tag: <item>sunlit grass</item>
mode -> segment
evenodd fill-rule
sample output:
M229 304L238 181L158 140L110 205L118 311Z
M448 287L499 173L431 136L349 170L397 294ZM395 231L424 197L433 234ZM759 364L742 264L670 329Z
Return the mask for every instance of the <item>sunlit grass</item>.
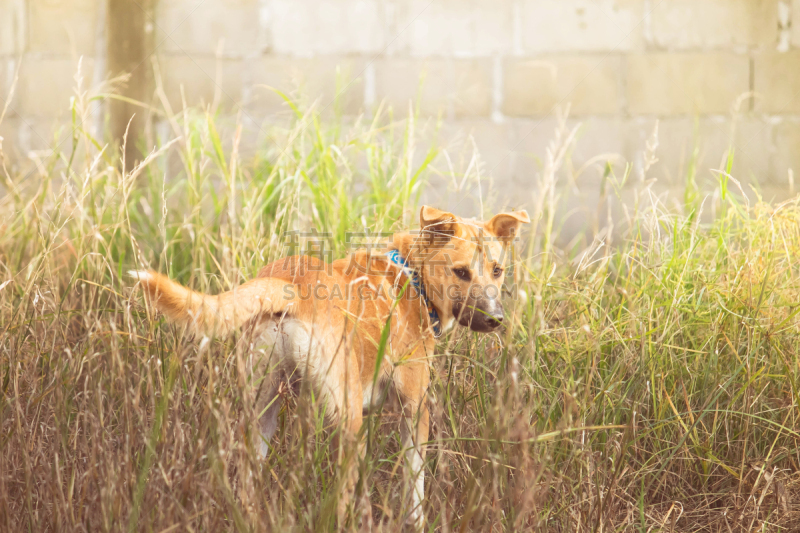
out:
M414 117L393 117L386 111L349 123L315 110L292 107L288 125L270 127L269 142L247 157L240 155L241 130L218 130L218 118L194 109L167 118L168 132L141 166L121 171L113 148L105 147L81 127L88 115L88 95L76 97L71 137L28 175L3 171L0 298L0 521L3 530L322 530L333 530L339 487L330 450L331 436L309 390L298 396L290 388L275 445L266 462L257 457L258 438L251 433L255 389L261 377L248 374L248 345L235 339L201 344L150 311L123 272L150 266L204 292L228 290L287 252L284 231L313 229L331 235L332 258L346 254L348 232L389 231L415 226L419 197L436 166L437 149L421 142ZM515 287L507 304L508 326L500 335L482 336L458 330L441 340L432 367L432 429L428 455L425 514L430 528L439 531L551 530L556 531L792 531L798 529L798 375L800 291L800 206L796 203L747 205L730 192L726 175L716 191L698 191L694 178L682 212L669 211L644 188L626 226L615 228L613 247L600 238L578 254L557 249L559 183L574 135L561 127L539 171L533 228L509 284ZM371 432L349 528L397 531L405 518L401 456L392 416L373 415L384 431ZM629 168L608 166L604 180L607 196L630 188Z

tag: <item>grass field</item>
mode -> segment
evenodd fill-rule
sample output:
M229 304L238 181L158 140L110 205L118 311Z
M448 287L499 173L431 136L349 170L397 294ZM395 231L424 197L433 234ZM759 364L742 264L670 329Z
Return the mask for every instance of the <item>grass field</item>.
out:
M334 258L346 254L348 231L407 229L417 221L419 196L437 168L437 150L420 144L413 120L394 120L387 111L348 125L334 115L299 109L290 124L270 130L270 142L253 157L241 158L237 129L218 134L213 117L196 110L165 117L167 136L143 165L122 171L112 148L104 149L81 128L91 104L79 94L66 141L25 175L1 169L4 190L0 203L0 529L6 531L335 531L338 486L323 419L307 395L289 396L271 456L261 461L252 427L254 380L246 371L247 346L232 339L200 344L152 313L124 272L148 266L203 291L224 291L253 276L260 266L286 253L283 231L313 229L330 234ZM688 193L680 213L642 199L615 231L613 244L589 241L568 250L557 249L557 188L572 137L561 131L539 169L539 193L530 212L534 222L519 253L505 331L488 337L458 330L441 339L431 370L432 431L427 464L427 524L434 531L800 531L800 380L800 204L749 204L729 190L732 181L723 176L714 190ZM375 415L370 423L385 431L371 431L348 529L399 531L405 516L401 457L395 420ZM608 167L607 195L630 189L627 170Z

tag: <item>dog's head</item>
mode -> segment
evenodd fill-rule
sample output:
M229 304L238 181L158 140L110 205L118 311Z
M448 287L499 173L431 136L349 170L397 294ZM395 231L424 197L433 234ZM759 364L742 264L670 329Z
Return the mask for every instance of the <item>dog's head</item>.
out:
M420 233L414 244L417 268L421 273L428 297L438 310L442 324L447 328L454 321L477 332L490 332L499 327L504 319L504 313L501 301L501 289L506 268L511 264L511 245L519 233L521 224L531 222L526 211L499 213L486 222L464 220L452 214L424 205L420 213Z

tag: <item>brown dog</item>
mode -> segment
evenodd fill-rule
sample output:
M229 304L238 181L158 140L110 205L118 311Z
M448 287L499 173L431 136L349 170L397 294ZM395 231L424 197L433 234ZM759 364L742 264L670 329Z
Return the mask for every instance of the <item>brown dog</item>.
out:
M424 458L430 423L426 397L429 381L429 356L433 355L436 338L457 323L478 332L491 332L500 326L504 317L499 295L511 243L519 233L520 224L531 222L525 211L498 214L485 223L465 220L426 205L420 211L420 233L395 233L386 251L357 251L330 264L305 256L287 258L263 267L257 278L223 294L212 296L194 292L154 272L133 272L156 307L174 321L185 324L203 335L226 335L245 325L254 336L254 348L264 354L257 372L276 367L273 356L285 371L300 373L327 403L327 411L342 423L345 440L359 441L363 411L391 391L402 420L400 431L412 488L411 520L419 530L423 526ZM266 456L269 441L276 429L280 403L276 379L264 379L258 397L259 428L263 439L260 451ZM347 494L355 481L349 478Z

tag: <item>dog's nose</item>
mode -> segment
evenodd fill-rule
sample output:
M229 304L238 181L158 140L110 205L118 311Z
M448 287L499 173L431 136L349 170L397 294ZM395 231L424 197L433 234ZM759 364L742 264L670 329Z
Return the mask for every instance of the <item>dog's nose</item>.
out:
M491 328L495 328L499 327L502 323L504 318L502 312L498 313L496 312L486 316L487 325Z
M470 327L473 331L486 333L494 330L500 326L504 319L503 308L499 301L492 299L484 299L469 305L471 310L469 314L461 313L460 307L454 307L454 315L463 317L458 322L463 326Z

